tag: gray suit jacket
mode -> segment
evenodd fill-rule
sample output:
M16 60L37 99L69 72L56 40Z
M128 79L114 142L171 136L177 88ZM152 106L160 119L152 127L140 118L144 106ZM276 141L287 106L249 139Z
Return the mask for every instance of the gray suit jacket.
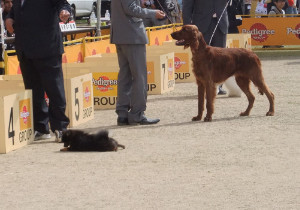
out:
M111 22L110 35L111 43L118 44L147 44L148 42L142 18L154 18L156 11L154 10L143 8L140 7L140 0L111 0Z
M192 24L196 25L201 32L204 33L207 31L213 17L213 14L216 13L218 18L220 17L226 5L228 0L184 0L183 3L183 24ZM226 9L220 21L219 26L219 27L224 34L227 34L228 30L228 18L227 11Z

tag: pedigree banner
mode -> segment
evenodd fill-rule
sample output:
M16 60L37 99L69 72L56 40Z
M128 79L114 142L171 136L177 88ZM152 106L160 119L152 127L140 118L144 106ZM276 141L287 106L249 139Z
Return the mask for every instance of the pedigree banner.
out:
M270 18L244 18L243 23L239 28L240 33L250 33L252 40L252 45L300 45L300 17L274 17Z
M8 75L14 75L21 74L21 70L20 68L18 59L16 55L12 55L14 56L7 56L6 69L6 70L5 74Z
M85 56L89 56L98 54L111 53L116 53L116 49L114 44L110 44L110 40L108 39L106 39L104 40L92 42L86 42L85 45Z
M64 48L65 53L63 54L62 61L64 63L79 63L83 62L83 44L78 44L74 45L66 46Z
M149 45L163 45L161 44L165 41L169 41L173 39L172 38L170 34L173 32L173 28L165 28L167 29L153 30L147 31L149 41Z

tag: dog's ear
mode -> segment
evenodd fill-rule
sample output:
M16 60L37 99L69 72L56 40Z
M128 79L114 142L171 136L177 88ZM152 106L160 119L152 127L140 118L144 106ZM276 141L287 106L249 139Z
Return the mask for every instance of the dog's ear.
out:
M197 28L193 28L192 32L190 33L192 33L192 37L193 37L190 43L190 47L193 49L198 49L199 47L199 39L201 34L200 33Z
M205 41L202 33L200 31L198 34L199 47L205 49L207 45L206 41Z

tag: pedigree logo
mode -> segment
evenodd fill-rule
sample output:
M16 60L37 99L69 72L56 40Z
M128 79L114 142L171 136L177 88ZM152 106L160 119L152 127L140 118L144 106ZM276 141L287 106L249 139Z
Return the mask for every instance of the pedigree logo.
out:
M116 72L95 72L93 73L92 86L93 88L92 97L102 97L105 96L105 97L110 96L117 96L118 74L117 69ZM92 98L92 104L94 99Z
M90 107L92 104L91 95L92 97L91 90L91 81L86 81L82 83L83 89L83 107L84 109Z
M176 73L185 72L189 72L189 57L188 53L175 53L174 60L175 71Z
M254 23L250 28L250 30L244 29L242 29L242 33L250 33L253 39L258 42L264 42L268 39L269 35L273 35L275 34L275 30L268 30L266 26L264 24L260 23Z
M31 128L31 116L30 112L31 108L30 103L30 99L24 99L26 100L21 100L19 103L20 122L20 129L21 131L24 130Z
M174 72L173 63L173 59L168 59L168 80L174 80Z
M292 34L293 34L298 38L300 39L300 24L299 24L297 25L296 25L295 29L291 28L287 28L287 35Z
M150 83L150 84L155 82L155 78L154 67L154 62L147 62L147 82Z
M175 68L176 70L180 68L182 65L186 64L186 62L185 61L181 61L179 57L174 57L174 62Z
M117 80L110 80L109 77L105 76L100 76L98 80L95 80L93 77L93 84L98 87L96 89L102 92L106 92L110 90L113 90L113 85L117 85Z

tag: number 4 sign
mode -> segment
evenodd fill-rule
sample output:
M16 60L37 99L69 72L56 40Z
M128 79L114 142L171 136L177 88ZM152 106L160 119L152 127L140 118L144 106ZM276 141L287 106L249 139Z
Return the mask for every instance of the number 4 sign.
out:
M0 122L0 153L6 153L13 150L18 149L32 142L34 137L33 119L32 102L32 94L31 90L23 90L17 89L19 90L0 91L0 115L4 116Z

